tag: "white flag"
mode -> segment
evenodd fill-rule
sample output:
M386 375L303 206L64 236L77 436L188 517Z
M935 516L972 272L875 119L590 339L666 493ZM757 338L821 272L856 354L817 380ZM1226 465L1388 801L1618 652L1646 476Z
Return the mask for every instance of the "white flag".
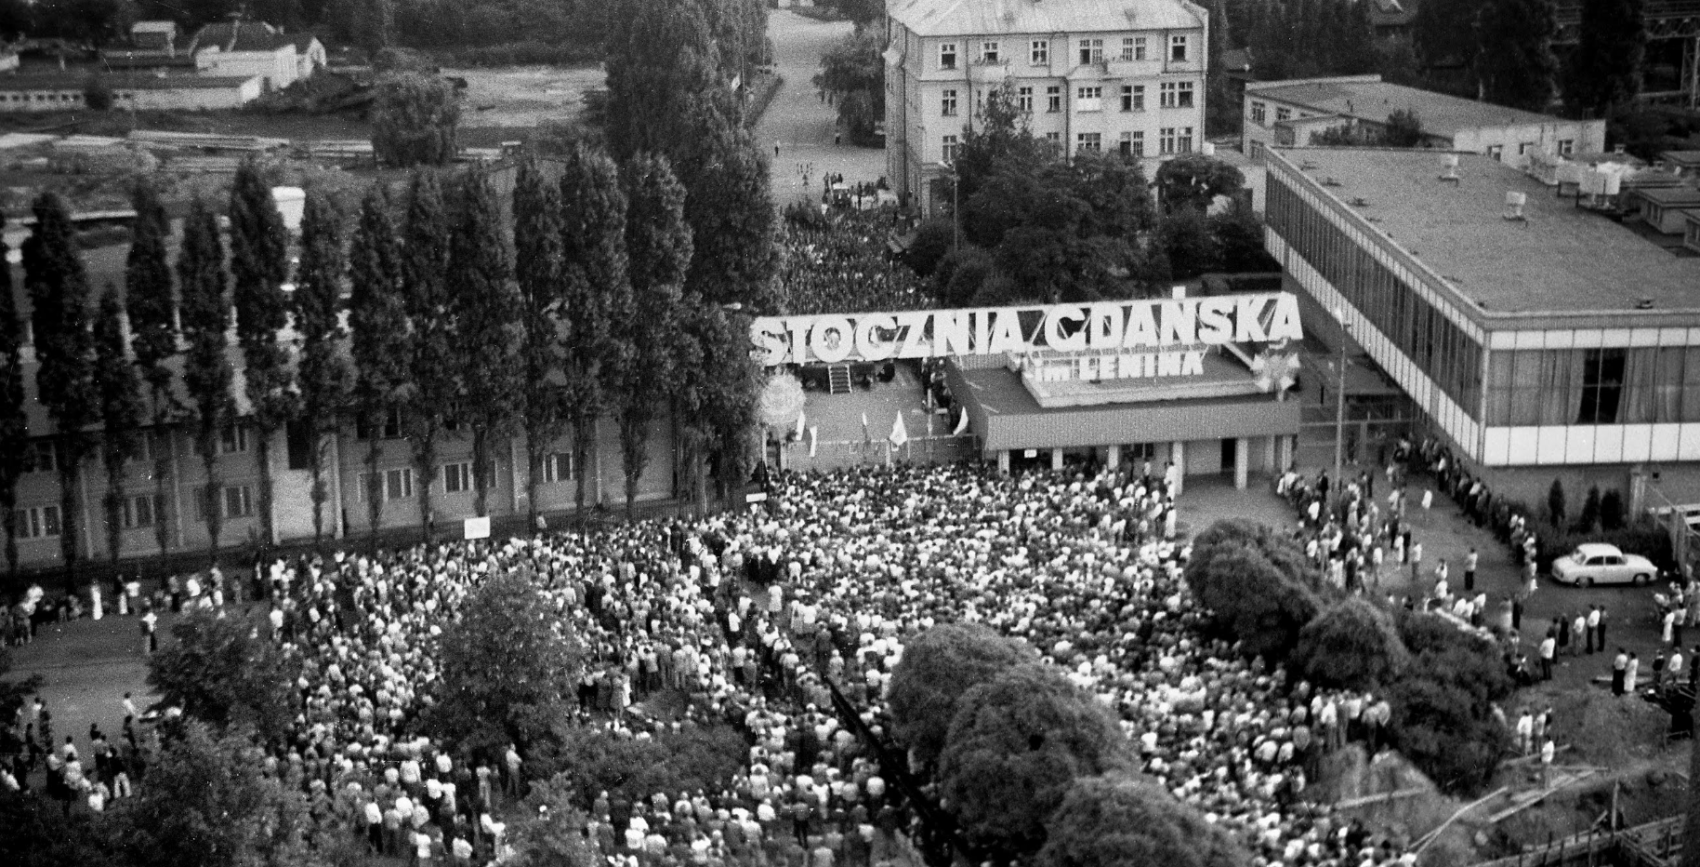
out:
M909 439L902 413L900 411L895 418L893 427L888 439L894 447L902 447Z
M816 457L818 441L818 426L812 426L808 429L809 449L809 456L812 458Z
M969 426L969 419L965 406L961 410L958 422L953 431L953 436L962 436L967 430Z
M805 414L800 411L796 424L794 438L799 440L804 436L805 430Z
M869 431L869 423L866 412L864 412L861 417L861 421L864 432L864 442L871 442L871 435Z

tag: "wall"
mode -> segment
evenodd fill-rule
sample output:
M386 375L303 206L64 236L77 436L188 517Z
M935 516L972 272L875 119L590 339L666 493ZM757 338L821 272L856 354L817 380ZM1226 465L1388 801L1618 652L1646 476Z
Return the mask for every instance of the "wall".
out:
M264 90L284 89L295 80L297 75L296 52L292 42L272 51L237 51L221 53L214 58L213 71L220 76L262 76Z

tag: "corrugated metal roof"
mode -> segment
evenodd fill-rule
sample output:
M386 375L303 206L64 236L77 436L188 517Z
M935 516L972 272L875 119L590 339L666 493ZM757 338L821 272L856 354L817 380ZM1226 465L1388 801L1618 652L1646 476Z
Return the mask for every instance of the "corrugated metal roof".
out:
M1201 7L1179 0L897 0L890 9L890 16L920 36L1074 33L1072 32L1187 29L1202 27L1207 14Z
M952 370L951 375L953 394L967 405L972 426L987 451L1034 448L1064 448L1129 443L1210 440L1237 437L1298 434L1300 421L1300 401L1277 401L1270 395L1191 400L1174 400L1049 410L1040 407L1015 374L1005 369Z

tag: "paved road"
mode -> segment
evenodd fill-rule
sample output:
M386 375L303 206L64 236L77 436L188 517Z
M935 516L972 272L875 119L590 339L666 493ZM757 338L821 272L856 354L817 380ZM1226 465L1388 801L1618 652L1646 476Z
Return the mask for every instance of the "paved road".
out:
M885 159L883 149L855 147L847 144L834 145L837 110L821 101L811 81L828 46L852 32L849 22L822 22L799 16L788 10L776 10L770 14L769 35L773 39L776 67L784 81L755 130L755 141L767 150L772 161L772 187L775 203L782 206L806 197L818 200L823 173L842 173L848 182L874 181L884 174ZM803 176L808 175L809 189L805 190ZM771 149L778 144L778 154L775 158Z

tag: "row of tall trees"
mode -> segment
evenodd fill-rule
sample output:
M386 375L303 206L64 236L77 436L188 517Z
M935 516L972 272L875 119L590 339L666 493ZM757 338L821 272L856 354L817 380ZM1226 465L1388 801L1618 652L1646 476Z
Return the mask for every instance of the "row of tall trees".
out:
M372 186L350 216L323 189L310 190L303 215L294 293L288 293L289 239L260 166L242 165L231 188L227 233L207 201L191 204L173 265L166 252L172 231L154 189L144 179L133 196L138 214L125 285L92 298L64 201L49 193L35 202L37 225L23 249L40 398L51 422L60 482L60 551L73 572L81 553L82 474L97 445L106 473L107 550L118 558L131 502L126 478L148 443L157 493L147 505L162 553L171 543L172 428L186 424L203 466L202 515L215 554L227 512L219 455L249 433L260 480L256 507L263 541L275 538L272 443L291 424L307 437L315 538L322 538L329 498L327 438L351 417L365 437L367 525L379 527L385 502L400 494L383 483L384 439L408 438L420 507L429 531L439 452L445 435L466 429L473 445L471 480L477 515L487 515L498 455L512 436L526 435L531 515L552 444L571 432L581 508L601 419L618 423L629 509L647 467L651 434L673 413L684 448L673 470L691 492L706 497L709 469L731 483L748 472L747 443L760 375L729 312L687 286L694 249L684 190L665 157L642 153L621 168L603 151L580 146L558 165L525 160L515 174L511 227L491 176L476 168L453 176L418 170L398 202L381 182ZM23 337L8 292L0 291L0 506L14 523L16 486L30 432L24 410ZM18 526L8 522L8 563L16 569Z

